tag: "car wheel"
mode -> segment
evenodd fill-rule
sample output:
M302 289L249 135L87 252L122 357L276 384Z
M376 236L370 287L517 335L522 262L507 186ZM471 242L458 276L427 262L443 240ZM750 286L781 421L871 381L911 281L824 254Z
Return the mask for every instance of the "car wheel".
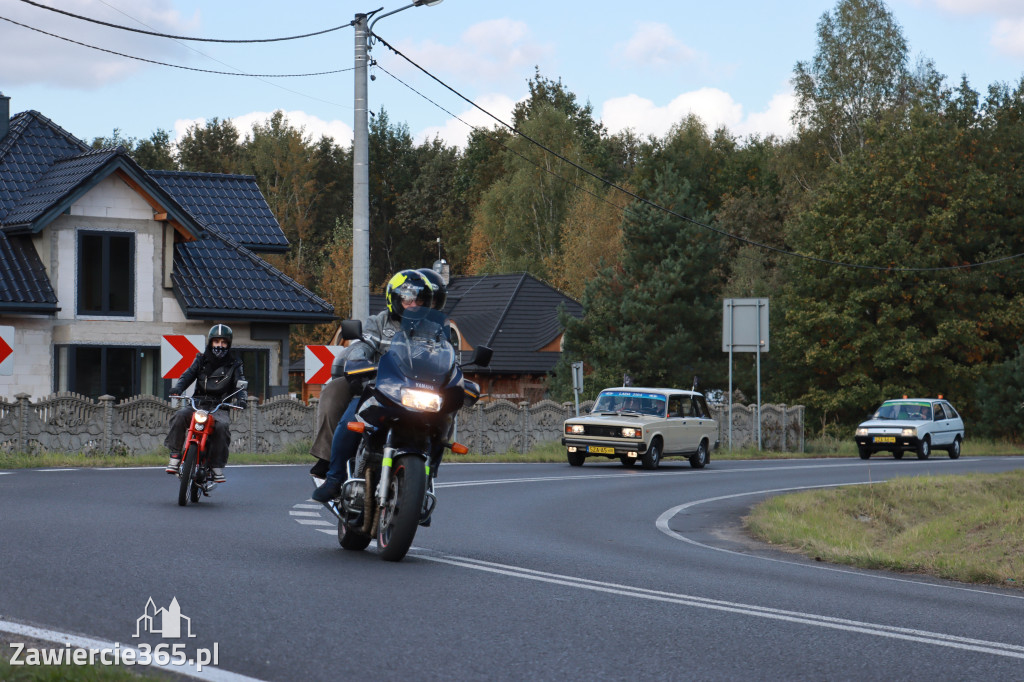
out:
M927 460L930 455L930 436L925 436L919 443L917 451L917 458L920 460Z
M631 468L635 465L637 461L637 457L621 456L620 461L623 466L627 468Z
M708 452L707 441L702 440L699 445L697 450L694 454L690 456L689 461L692 468L699 469L704 468L708 461Z
M898 460L902 459L904 455L904 451L893 451L893 455L894 459Z
M858 446L858 452L859 456L862 460L866 460L870 458L871 454L871 449L864 446Z
M948 449L948 455L950 459L959 459L961 452L961 439L958 435L954 441L952 445Z
M582 466L587 456L579 452L567 452L567 456L568 462L570 466L577 467Z
M659 464L661 456L661 441L655 438L645 453L641 456L642 466L644 469L651 470L656 469Z

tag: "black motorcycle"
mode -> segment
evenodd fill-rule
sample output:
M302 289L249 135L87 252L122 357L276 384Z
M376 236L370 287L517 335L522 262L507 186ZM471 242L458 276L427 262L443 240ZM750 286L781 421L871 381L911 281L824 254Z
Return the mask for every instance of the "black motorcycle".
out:
M345 361L344 370L347 380L364 383L356 420L348 423L347 429L363 434L355 457L348 462L347 478L338 497L326 505L338 518L338 540L343 549L364 550L375 537L380 558L397 562L407 554L419 525L429 525L436 503L433 482L446 448L463 455L468 448L450 441L455 416L461 407L474 405L480 396L480 386L464 377L461 366L473 364L486 368L493 352L486 346L478 347L469 361L460 365L450 339L450 328L443 312L419 307L404 312L401 328L376 366L368 360ZM342 321L342 338L359 339L362 334L361 321Z

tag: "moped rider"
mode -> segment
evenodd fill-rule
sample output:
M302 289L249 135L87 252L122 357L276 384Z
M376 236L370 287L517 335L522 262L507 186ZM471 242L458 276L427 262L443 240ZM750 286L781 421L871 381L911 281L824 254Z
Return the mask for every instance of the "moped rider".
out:
M181 395L194 381L196 385L194 393L196 401L206 400L216 405L223 401L224 397L236 391L239 382L244 380L243 363L231 349L233 330L225 324L216 324L208 331L206 349L197 354L192 364L182 375L170 391L172 396ZM206 445L214 482L225 483L224 468L228 460L230 439L230 410L218 410L212 414L215 425ZM165 471L170 474L178 473L182 459L183 443L195 409L187 403L171 417L169 432L164 443L170 451L170 458ZM245 408L247 393L244 389L235 394L232 400L238 406Z
M362 337L351 344L332 364L332 375L336 377L330 383L341 381L348 383L344 378L341 369L346 360L365 359L376 364L388 349L396 333L401 330L402 315L405 310L421 306L437 307L436 300L440 299L442 307L446 297L446 288L439 275L436 283L421 270L406 269L398 272L389 280L385 292L386 309L368 319L364 325ZM346 409L338 421L332 441L330 462L325 481L314 492L312 496L315 501L326 502L338 496L345 479L347 462L355 455L360 439L360 434L347 430L347 424L355 418L361 391L349 387L349 398Z

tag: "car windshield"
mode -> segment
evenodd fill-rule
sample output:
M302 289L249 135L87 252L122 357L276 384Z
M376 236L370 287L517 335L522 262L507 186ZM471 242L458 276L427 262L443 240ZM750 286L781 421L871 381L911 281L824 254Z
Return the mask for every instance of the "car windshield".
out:
M876 419L910 421L930 421L932 418L932 409L930 403L917 401L911 402L899 401L901 402L887 402L882 404L871 418Z
M630 413L654 416L664 417L666 413L667 400L665 396L659 394L634 391L622 390L620 391L603 391L599 396L592 412L597 413L601 412L610 413Z

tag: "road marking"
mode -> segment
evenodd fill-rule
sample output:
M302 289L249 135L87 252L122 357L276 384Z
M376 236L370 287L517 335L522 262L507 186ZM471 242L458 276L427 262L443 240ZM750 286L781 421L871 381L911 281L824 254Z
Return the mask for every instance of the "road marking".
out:
M297 511L293 510L288 513L292 516L308 516L319 517L320 515L318 511Z
M327 521L320 519L295 519L298 524L305 525L312 525L331 526L335 525Z
M417 558L475 570L609 594L781 621L864 634L885 638L903 640L1024 660L1024 646L963 637L936 632L871 623L802 612L771 608L677 593L652 590L621 584L596 581L573 576L550 573L452 555L416 554Z
M0 619L0 632L56 643L59 648L67 644L76 648L99 650L120 648L122 658L127 650L135 651L136 661L140 656L139 650L116 642L100 640L69 633L35 627ZM263 682L258 679L216 668L211 666L201 672L191 671L182 666L163 665L153 662L150 667L157 668L190 678L215 682Z
M683 535L671 529L668 524L673 517L697 505L753 495L767 495L806 490L854 485L868 485L885 482L884 480L836 484L828 484L753 491L696 500L671 508L660 515L656 522L657 529L672 538L702 548L752 559L858 576L870 579L885 580L944 589L970 592L1005 598L1023 600L1024 596L1012 594L1007 594L963 586L934 583L886 575L880 573L856 571L832 566L793 561L771 557L758 556L705 544Z

